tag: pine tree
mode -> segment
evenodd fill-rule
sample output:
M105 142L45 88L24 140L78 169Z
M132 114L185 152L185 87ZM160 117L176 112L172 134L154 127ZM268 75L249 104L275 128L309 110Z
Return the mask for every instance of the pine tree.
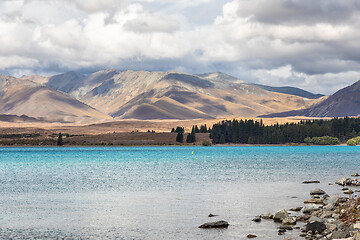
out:
M179 132L176 137L176 142L182 143L184 139L183 134L184 133Z
M196 142L196 138L195 127L193 126L191 131L192 132L188 134L187 137L186 142L188 143L192 143Z
M195 127L195 133L199 133L200 131L197 125Z
M57 143L58 146L60 146L64 145L62 136L61 131L58 136Z

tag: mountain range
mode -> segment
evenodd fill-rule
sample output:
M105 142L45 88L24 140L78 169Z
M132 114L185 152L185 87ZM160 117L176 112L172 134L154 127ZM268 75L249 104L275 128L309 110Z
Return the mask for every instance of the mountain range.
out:
M305 109L289 111L285 112L266 115L260 117L288 117L295 116L318 117L335 117L356 116L360 115L360 80L352 85L344 88L338 91L323 101L310 107Z
M273 87L249 83L223 73L210 73L198 75L189 74L175 71L165 72L131 71L118 71L114 69L108 69L85 75L73 71L49 77L37 76L24 76L20 78L0 75L0 115L23 116L17 121L24 121L33 119L37 121L58 122L87 123L124 119L138 119L142 120L161 119L205 119L243 117L271 116L277 113L285 112L289 113L306 111L318 107L331 100L333 96L328 97L315 94L294 87ZM314 112L314 116L318 114Z

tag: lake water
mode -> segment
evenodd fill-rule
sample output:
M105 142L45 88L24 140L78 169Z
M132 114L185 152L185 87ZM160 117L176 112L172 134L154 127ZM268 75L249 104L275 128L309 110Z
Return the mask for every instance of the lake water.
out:
M63 148L0 148L0 238L31 238L111 239L246 239L246 235L250 233L258 235L258 239L283 239L277 235L276 226L270 221L255 223L251 221L254 216L269 212L274 212L280 209L301 206L304 199L309 198L309 190L319 186L330 194L337 193L341 187L327 184L360 170L360 147L335 146L267 147L216 147L85 147ZM218 230L197 228L201 223L226 219L230 224L228 229ZM305 180L321 180L321 184L311 185L300 184ZM208 213L219 214L214 218L207 218ZM284 236L297 235L298 231Z

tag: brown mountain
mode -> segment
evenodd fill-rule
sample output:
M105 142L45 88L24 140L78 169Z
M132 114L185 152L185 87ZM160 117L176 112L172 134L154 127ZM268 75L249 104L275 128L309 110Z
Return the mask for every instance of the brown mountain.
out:
M113 69L109 69L86 76L73 72L66 73L51 77L45 84L50 88L64 92L84 103L113 117L121 119L188 119L230 117L254 117L259 115L304 108L310 106L314 101L297 96L268 91L248 84L238 79L222 73L215 73L198 76L174 71L170 72L126 71L121 72Z
M45 86L26 79L25 78L19 79L12 77L0 75L0 114L7 115L25 115L29 117L44 121L59 122L91 122L95 120L112 119L111 117L93 108L62 92L57 91Z
M270 114L262 117L281 117L296 116L319 117L335 117L356 116L360 115L360 80L352 85L344 88L333 94L323 101L308 108L301 110L293 111L289 111L280 113Z

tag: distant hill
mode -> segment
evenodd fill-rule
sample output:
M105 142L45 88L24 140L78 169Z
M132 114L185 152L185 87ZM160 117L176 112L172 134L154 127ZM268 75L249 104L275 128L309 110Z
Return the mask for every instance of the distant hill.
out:
M29 117L33 120L38 119L38 120L56 122L87 122L96 120L111 119L111 117L89 106L66 94L29 80L25 79L18 79L8 76L0 75L0 114L7 115L25 115L28 117L22 117L23 120L31 120L26 118ZM20 118L12 117L11 121L15 120Z
M310 99L317 99L322 97L326 95L320 94L314 94L305 90L299 88L286 86L287 87L275 87L257 84L251 83L248 84L254 86L255 86L263 89L268 91L281 93L293 95L302 97Z
M12 115L0 114L0 121L9 122L45 122L36 118L31 117L24 115L19 116L17 115Z
M323 101L308 108L302 110L290 111L279 113L271 114L261 117L281 117L296 116L319 117L335 117L356 116L360 115L360 80L352 85L344 88L338 91Z

